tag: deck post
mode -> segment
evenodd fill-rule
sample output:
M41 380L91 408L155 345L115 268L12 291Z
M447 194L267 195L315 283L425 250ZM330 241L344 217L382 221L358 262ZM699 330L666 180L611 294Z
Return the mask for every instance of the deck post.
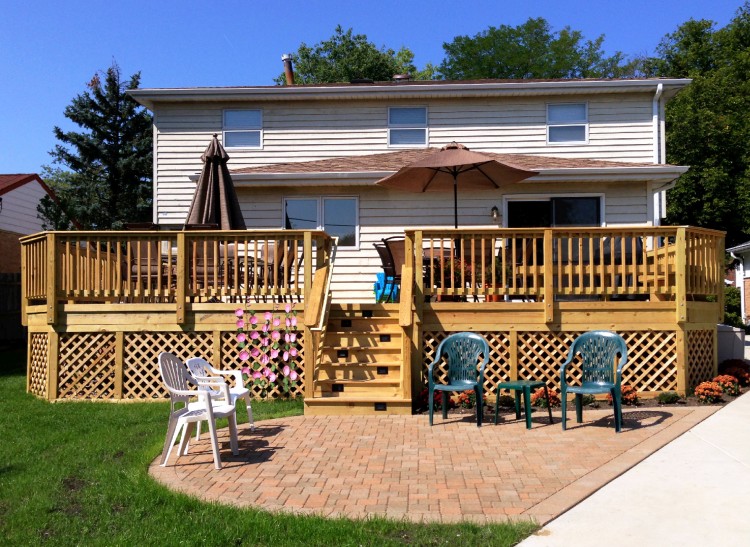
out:
M687 333L684 327L684 325L678 324L676 328L676 350L677 384L677 392L682 395L687 394L688 382L688 361L687 338Z
M185 322L186 309L185 311L186 301L187 269L186 264L187 258L186 237L184 232L177 232L177 252L176 275L176 323L182 326Z
M304 298L305 302L308 302L312 285L312 235L310 231L305 231L303 237L303 257L304 279Z
M57 399L59 380L59 334L51 327L49 327L48 338L48 366L47 401L53 401Z
M47 240L46 289L47 311L47 325L53 325L57 323L57 255L57 241L55 233L47 233Z
M123 397L124 367L124 332L120 330L115 333L115 362L114 385L114 398L120 401Z
M423 317L424 311L424 280L422 274L414 276L413 282L415 287L414 294L414 313L409 330L405 328L404 335L409 338L410 354L410 360L404 362L402 366L410 366L411 392L412 405L415 406L415 399L421 391L423 383L422 370ZM416 256L421 256L423 244L423 234L421 230L404 233L408 241L412 240L411 249L412 247L411 259L413 264ZM421 271L421 264L417 271Z
M22 244L20 249L21 253L21 273L20 284L21 306L21 325L27 327L28 325L28 321L26 312L27 298L26 300L27 288L26 283L27 279L26 252L26 245Z
M718 273L715 285L718 295L717 323L722 323L724 320L725 298L724 285L724 272L722 268ZM721 263L725 254L725 239L722 237L715 237L716 247L716 255L715 263ZM744 289L744 279L743 281L743 291Z
M544 263L543 267L544 299L545 323L550 325L554 320L554 279L553 256L553 231L548 228L544 230Z
M678 227L676 233L676 250L675 263L676 285L675 303L676 305L676 320L678 324L684 324L687 320L687 297L686 274L687 265L686 252L686 231L685 227Z
M509 331L510 357L510 370L509 372L511 381L515 381L519 379L518 370L518 331L514 330Z

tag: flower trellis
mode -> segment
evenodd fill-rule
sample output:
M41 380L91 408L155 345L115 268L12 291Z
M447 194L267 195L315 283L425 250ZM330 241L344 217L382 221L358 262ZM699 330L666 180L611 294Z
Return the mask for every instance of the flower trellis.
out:
M242 366L242 372L246 382L250 380L255 385L261 387L261 396L266 397L269 391L275 386L285 394L289 393L299 374L295 368L295 358L298 354L297 311L293 309L293 305L287 303L283 310L265 311L261 318L253 311L240 308L235 311L237 318L237 338L240 360L244 363L251 360L251 364Z

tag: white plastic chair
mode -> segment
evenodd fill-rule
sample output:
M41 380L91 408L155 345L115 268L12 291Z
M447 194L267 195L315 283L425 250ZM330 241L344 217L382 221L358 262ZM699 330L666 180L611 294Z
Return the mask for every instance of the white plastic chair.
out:
M166 466L170 453L181 432L182 435L178 449L178 456L187 454L189 439L196 424L206 419L208 423L212 446L215 469L221 469L221 463L215 422L216 418L227 418L229 422L230 444L233 455L238 455L238 445L235 406L225 403L217 404L211 394L216 391L224 391L225 401L229 400L228 386L220 377L196 378L191 375L186 367L177 357L170 353L163 352L159 356L159 367L162 379L170 395L170 412L168 430L162 454L161 466ZM197 386L197 390L189 390L189 384ZM198 397L198 402L190 402L191 397ZM180 409L175 408L177 403L184 404Z
M187 360L186 364L191 373L194 377L211 378L221 377L223 375L231 375L234 379L234 387L229 387L229 404L236 406L238 399L244 399L246 405L248 417L248 424L252 432L255 430L254 422L251 405L250 391L244 385L241 371L235 370L220 370L215 368L203 358L195 357ZM223 394L218 390L212 393L213 398L220 400ZM196 438L200 435L200 427L199 425Z

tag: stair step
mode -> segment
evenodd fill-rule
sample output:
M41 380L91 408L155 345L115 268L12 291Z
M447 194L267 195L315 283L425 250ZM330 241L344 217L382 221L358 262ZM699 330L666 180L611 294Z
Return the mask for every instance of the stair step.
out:
M329 320L328 325L329 332L336 332L361 333L365 334L386 332L399 333L401 332L398 322L398 317L392 318L353 319L340 318ZM345 326L344 321L348 321L349 326Z
M370 368L383 367L399 369L402 367L401 363L396 361L374 361L370 362L354 361L340 361L336 362L325 362L321 363L321 366L340 368Z
M380 347L401 348L402 341L400 335L390 334L384 334L384 336L390 336L390 341L381 340L378 334L372 335L341 333L335 333L327 332L325 342L325 347L330 348L370 347Z
M391 398L383 397L378 398L362 397L324 397L304 400L305 415L412 415L412 403L410 399Z
M398 386L400 382L399 378L394 379L382 378L374 378L372 379L318 379L316 383L323 384L334 384L348 386Z

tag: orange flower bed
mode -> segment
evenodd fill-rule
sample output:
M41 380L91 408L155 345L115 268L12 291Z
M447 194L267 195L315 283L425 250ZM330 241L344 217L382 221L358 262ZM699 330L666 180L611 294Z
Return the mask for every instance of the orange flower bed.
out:
M738 396L740 393L740 387L739 382L737 378L731 375L725 374L714 377L712 381L719 384L721 386L723 393L732 396Z
M562 403L557 392L552 389L548 389L550 401L547 401L544 387L537 389L531 396L531 405L536 407L547 408L548 406L557 407Z
M633 386L626 384L621 384L621 400L623 405L630 406L636 406L640 401L637 390ZM611 406L613 403L612 395L608 393L607 400Z
M703 382L695 387L695 394L699 402L709 404L718 402L722 400L723 390L721 385L716 382Z

